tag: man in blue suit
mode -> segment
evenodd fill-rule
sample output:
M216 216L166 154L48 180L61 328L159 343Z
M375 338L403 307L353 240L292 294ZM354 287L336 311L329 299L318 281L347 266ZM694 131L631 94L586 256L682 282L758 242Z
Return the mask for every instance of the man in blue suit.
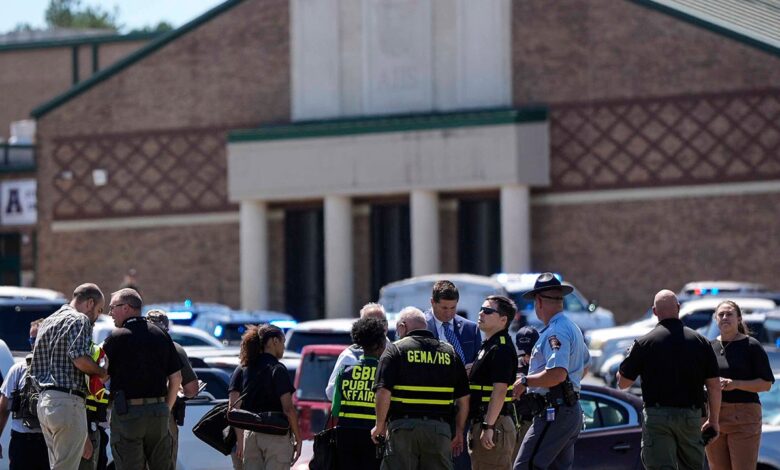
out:
M482 344L482 339L476 323L457 315L457 307L459 296L456 286L448 280L441 280L434 283L431 299L431 308L425 312L427 327L438 340L450 343L461 358L466 367L468 373ZM462 452L458 457L454 458L454 464L455 470L471 470L471 462L468 452Z

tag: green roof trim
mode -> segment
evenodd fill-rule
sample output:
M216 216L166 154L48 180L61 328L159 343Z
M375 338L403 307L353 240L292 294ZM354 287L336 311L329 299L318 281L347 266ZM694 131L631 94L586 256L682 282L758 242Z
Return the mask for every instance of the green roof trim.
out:
M655 10L728 38L755 48L767 53L780 57L780 49L773 38L768 37L763 40L759 39L760 35L748 33L749 31L735 24L733 28L721 22L715 22L715 19L710 20L703 16L698 16L668 4L662 3L657 0L627 0L631 2L653 10ZM756 21L761 21L760 17Z
M157 38L163 33L153 32L155 33L144 33L118 34L94 36L89 36L74 38L54 39L4 44L0 44L0 52L37 49L67 47L85 45L96 45L120 42L147 41Z
M546 121L548 114L547 107L539 105L516 109L508 108L428 114L417 114L311 121L282 125L275 125L253 129L243 129L231 131L228 136L229 143L277 140L345 136L393 132L417 131L442 129Z
M159 36L153 41L87 79L74 86L64 93L41 105L31 111L31 117L38 119L97 84L117 74L126 68L157 51L166 45L230 9L243 2L245 0L228 0L178 28Z

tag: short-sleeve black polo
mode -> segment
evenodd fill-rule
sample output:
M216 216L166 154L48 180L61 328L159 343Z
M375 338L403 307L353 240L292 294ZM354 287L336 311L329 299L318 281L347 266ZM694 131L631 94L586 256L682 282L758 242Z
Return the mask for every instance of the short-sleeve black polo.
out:
M647 406L688 407L703 407L704 396L703 387L706 379L718 377L718 367L716 357L709 343L704 337L687 327L677 318L661 320L652 331L635 341L620 368L620 374L630 380L635 380L641 375L643 400Z
M759 341L749 336L736 341L724 342L716 339L711 342L712 347L716 355L719 369L719 376L736 380L752 380L758 378L774 383L774 378L767 354ZM726 403L760 403L758 393L742 390L722 391L722 401Z
M495 334L483 343L477 354L477 358L473 364L470 373L469 382L476 385L491 386L495 383L504 383L511 385L515 382L518 365L516 350L508 333L504 330ZM471 392L470 412L473 416L483 404L482 400L482 394Z
M238 366L231 377L229 391L235 391L241 394L251 391L242 401L241 408L253 412L275 411L279 412L283 411L280 398L287 393L293 394L295 389L291 381L286 367L272 355L267 353L262 353L255 362L246 367ZM250 387L254 387L253 391Z
M148 323L144 317L133 317L126 320L123 326L112 331L104 343L103 348L108 358L109 366L108 372L111 378L111 392L124 391L126 399L162 397L167 396L167 377L182 368L180 358L170 337L158 327Z

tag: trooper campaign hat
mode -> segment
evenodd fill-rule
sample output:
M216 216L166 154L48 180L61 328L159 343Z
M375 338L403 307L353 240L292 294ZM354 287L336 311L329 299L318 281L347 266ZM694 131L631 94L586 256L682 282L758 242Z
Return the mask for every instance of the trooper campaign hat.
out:
M546 272L539 275L535 282L534 289L531 290L524 293L522 297L527 300L532 300L536 294L555 289L561 290L564 296L570 294L573 290L573 286L567 283L562 283L553 273Z

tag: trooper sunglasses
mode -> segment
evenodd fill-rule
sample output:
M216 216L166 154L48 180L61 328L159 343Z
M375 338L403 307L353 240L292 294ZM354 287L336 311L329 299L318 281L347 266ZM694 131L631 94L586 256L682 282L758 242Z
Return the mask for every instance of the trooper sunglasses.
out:
M491 314L498 313L498 310L488 307L483 306L482 308L481 306L480 312L484 312L486 314Z

